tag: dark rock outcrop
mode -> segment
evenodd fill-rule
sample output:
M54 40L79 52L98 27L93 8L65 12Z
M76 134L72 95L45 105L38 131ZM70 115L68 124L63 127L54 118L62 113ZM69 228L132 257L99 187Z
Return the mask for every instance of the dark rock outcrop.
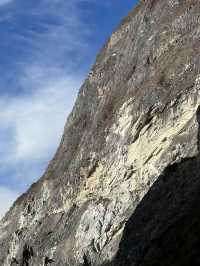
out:
M196 0L144 0L125 18L97 57L96 62L80 90L75 106L67 121L61 143L55 155L43 177L18 199L0 223L0 265L5 266L15 265L36 266L42 265L73 266L123 265L138 266L199 265L200 218L198 208L200 183L199 140L200 72L200 2Z

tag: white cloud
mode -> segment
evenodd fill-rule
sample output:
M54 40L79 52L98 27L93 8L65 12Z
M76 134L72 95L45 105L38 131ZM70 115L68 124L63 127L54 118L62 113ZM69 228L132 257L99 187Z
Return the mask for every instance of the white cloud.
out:
M0 103L1 105L0 119L1 135L5 137L0 139L0 146L4 148L4 156L1 156L1 164L5 165L8 164L15 164L21 161L26 161L30 160L35 161L39 161L49 157L56 148L59 142L63 129L66 118L71 110L78 89L80 85L80 80L78 77L74 78L66 75L58 78L49 76L40 77L40 88L32 88L27 94L13 98L1 99ZM38 73L34 75L41 75L41 70L38 69ZM31 75L32 72L28 73Z
M34 21L39 21L38 16L44 18L45 14L50 15L58 19L58 24L54 25L46 23L42 27L44 31L41 33L29 30L24 24L25 31L18 36L16 32L12 35L15 41L15 45L23 40L33 50L30 56L21 57L21 62L16 62L20 75L15 78L16 86L21 88L20 94L3 96L0 92L0 179L2 173L10 172L6 177L8 186L14 183L20 190L39 178L48 162L52 157L59 143L67 116L71 110L78 90L81 84L83 69L80 69L79 62L80 55L84 54L84 50L87 45L85 38L88 34L88 28L81 22L76 0L72 0L66 1L62 0L50 1L42 0L36 10L19 10L19 12L31 12L30 16L35 16ZM0 181L0 216L7 210L11 202L16 198L17 193L1 187L1 179ZM7 205L3 203L10 198ZM12 176L9 175L12 169ZM4 2L0 0L0 5ZM26 186L22 186L23 182ZM5 88L0 88L0 91Z
M11 206L16 199L18 195L19 194L15 191L13 191L5 187L0 187L0 219L1 219Z
M77 6L78 1L72 0L66 1L62 0L58 0L50 2L43 0L35 8L25 11L17 8L17 11L23 16L24 12L35 19L43 29L42 33L31 30L24 25L21 35L14 35L15 43L23 39L32 50L31 56L23 58L16 64L20 71L20 75L16 79L16 83L23 91L18 95L11 95L6 98L1 95L0 104L0 167L5 169L9 167L15 168L17 176L27 177L29 175L33 178L33 173L40 173L36 166L42 163L49 160L55 151L59 142L64 126L66 118L70 111L81 83L81 78L79 73L81 70L76 60L80 60L78 54L82 54L86 44L85 37L88 33L88 29L83 26ZM54 18L51 20L59 22L51 24L49 17ZM76 73L73 73L72 67L76 67ZM25 175L27 168L32 170ZM43 19L47 14L48 20Z
M0 0L0 6L10 3L12 0Z
M50 71L34 67L26 70L26 75L22 80L23 86L29 85L29 90L25 91L21 96L9 97L0 99L0 107L1 105L0 115L0 169L6 172L8 168L14 170L13 180L7 181L10 185L14 183L19 190L26 184L30 184L41 176L48 162L54 154L59 143L67 116L71 110L79 87L81 83L81 78L62 73L62 70L55 69ZM0 187L0 218L8 209L18 195L15 191ZM39 77L39 83L35 84L34 80Z

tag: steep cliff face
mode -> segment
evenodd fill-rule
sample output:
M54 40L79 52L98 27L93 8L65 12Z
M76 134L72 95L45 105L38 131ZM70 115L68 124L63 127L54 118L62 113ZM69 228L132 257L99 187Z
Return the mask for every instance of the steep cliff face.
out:
M200 218L198 207L200 183L199 138L200 70L200 2L196 0L144 0L125 18L97 57L96 62L80 90L75 106L67 121L61 143L44 176L16 201L11 209L0 223L0 265L5 266L15 265L28 266L50 265L65 266L98 266L106 263L114 265L191 265L192 259L198 264L200 232L199 227Z

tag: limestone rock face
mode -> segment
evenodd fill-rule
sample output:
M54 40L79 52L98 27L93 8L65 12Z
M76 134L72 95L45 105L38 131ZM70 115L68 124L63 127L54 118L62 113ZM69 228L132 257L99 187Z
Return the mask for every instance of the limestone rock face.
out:
M67 121L61 143L55 155L43 177L18 199L0 223L0 266L44 266L48 265L71 266L127 265L131 266L152 265L199 265L200 217L199 204L200 194L199 122L200 86L200 0L150 0L141 2L122 22L97 57L96 62L80 90L75 106Z

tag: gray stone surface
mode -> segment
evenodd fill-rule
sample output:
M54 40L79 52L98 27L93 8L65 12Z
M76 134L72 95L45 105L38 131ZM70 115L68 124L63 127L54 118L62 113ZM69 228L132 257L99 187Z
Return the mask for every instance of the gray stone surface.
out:
M191 259L198 259L197 244L200 238L198 228L198 213L195 207L199 198L199 123L198 114L200 99L200 2L196 0L144 0L123 20L118 28L112 35L98 56L94 65L80 90L75 106L67 121L61 143L47 170L40 180L18 199L0 223L0 266L43 266L47 265L68 266L98 266L106 263L116 265L191 265ZM190 227L190 218L194 225ZM177 243L184 241L184 246ZM185 254L190 254L186 259Z

